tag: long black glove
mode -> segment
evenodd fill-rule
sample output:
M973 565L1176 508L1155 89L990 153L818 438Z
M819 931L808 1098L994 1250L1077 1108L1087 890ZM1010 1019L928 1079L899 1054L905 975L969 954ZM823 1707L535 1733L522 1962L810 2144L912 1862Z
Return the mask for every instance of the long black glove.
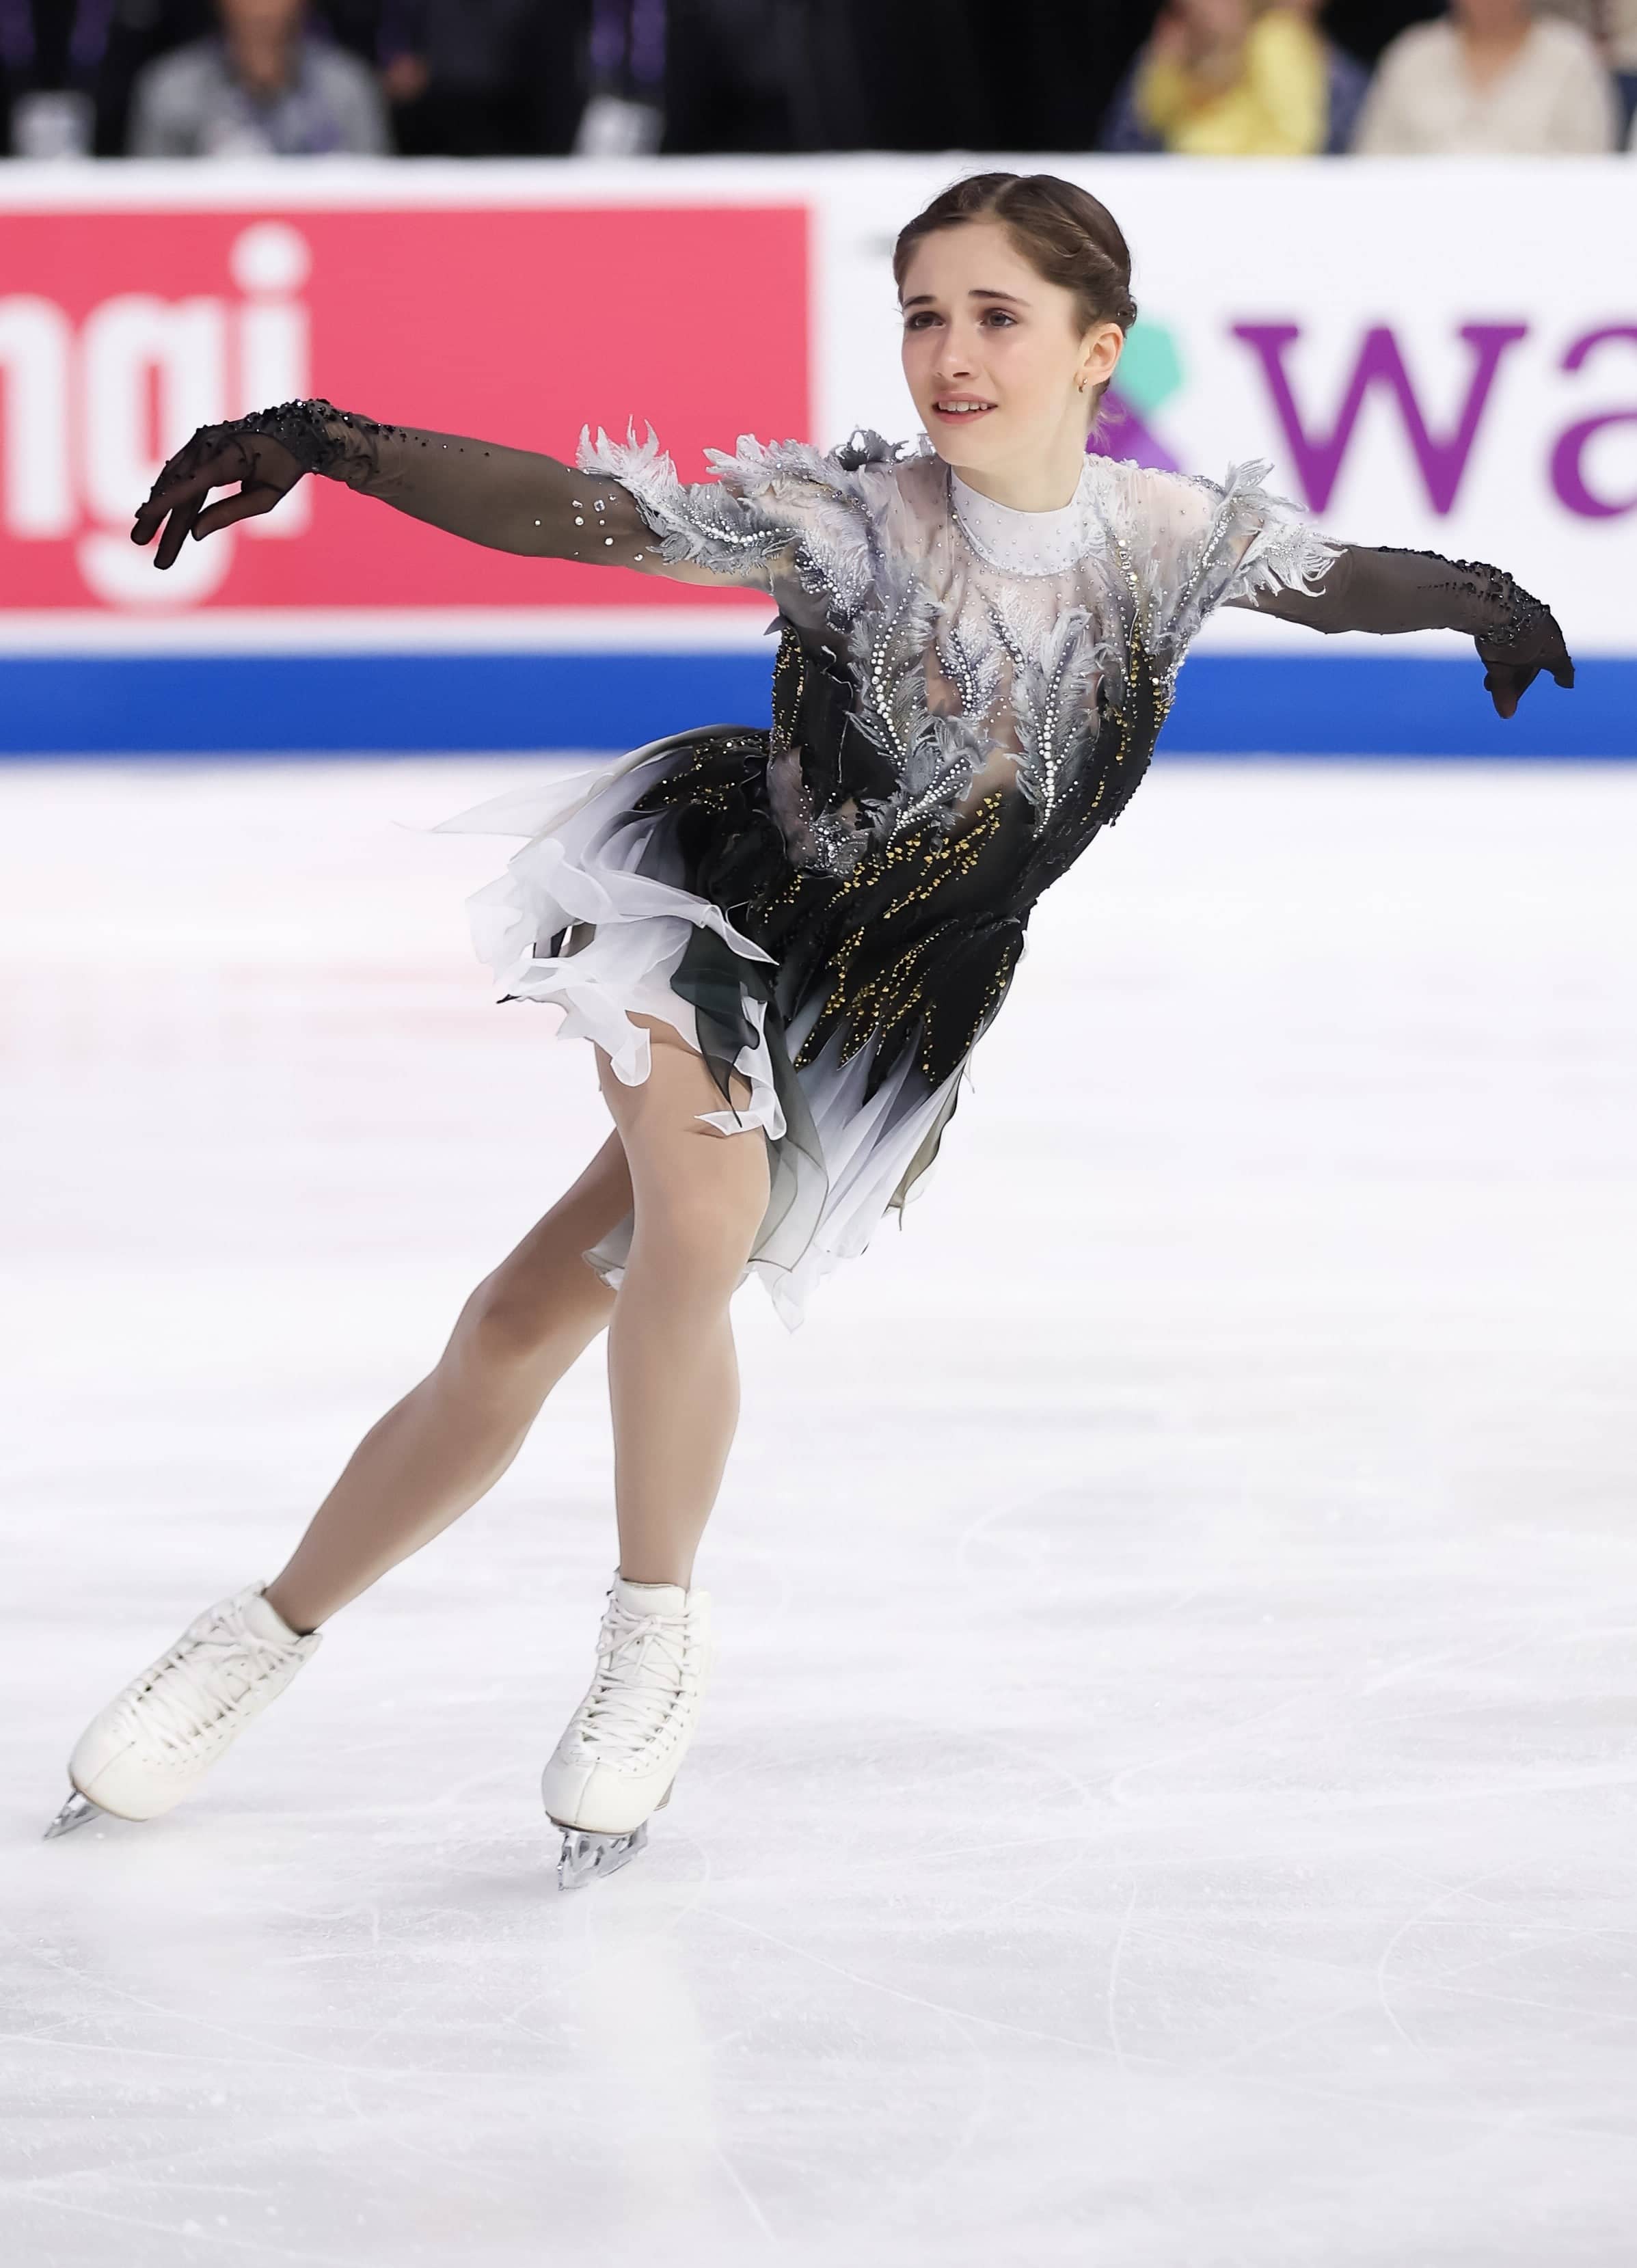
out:
M1516 584L1508 573L1487 563L1452 560L1430 551L1344 545L1315 593L1287 587L1227 602L1299 622L1326 634L1357 630L1386 635L1428 628L1447 628L1471 634L1486 669L1484 682L1501 717L1512 717L1523 693L1544 667L1564 689L1574 687L1574 671L1558 623L1547 607Z
M168 570L190 533L197 541L238 521L271 511L304 475L313 473L337 480L420 519L494 549L639 569L660 567L660 545L629 490L616 481L586 475L549 457L462 437L380 423L309 400L260 411L231 423L201 428L166 465L135 518L131 540L145 546L160 532L154 565ZM238 483L237 493L207 505L210 490Z

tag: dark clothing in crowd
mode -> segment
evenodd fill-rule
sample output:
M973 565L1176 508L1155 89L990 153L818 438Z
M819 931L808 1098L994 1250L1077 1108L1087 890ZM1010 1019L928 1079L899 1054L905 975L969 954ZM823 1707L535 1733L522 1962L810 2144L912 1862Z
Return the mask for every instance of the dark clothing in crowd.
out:
M836 151L1067 152L1154 147L1132 100L1132 64L1154 28L1160 0L1032 0L1007 10L981 0L310 0L307 21L333 53L352 54L383 81L393 145L406 155L517 156L610 144L577 141L598 105L649 122L630 145L675 154ZM59 90L93 122L95 152L115 156L129 147L131 90L146 66L219 30L213 0L0 0L0 92L7 107ZM1329 55L1329 150L1346 149L1371 66L1399 33L1442 13L1442 0L1330 0L1321 26ZM318 132L310 108L292 146L311 146ZM1544 6L1604 8L1607 0L1541 0ZM354 146L356 125L335 146Z
M586 94L584 57L589 0L390 0L379 11L378 50L384 63L412 56L424 68L425 91L396 107L399 146L407 155L441 154L467 157L565 153L570 150Z
M187 158L256 156L385 155L390 149L383 98L374 74L365 63L321 38L306 34L296 44L286 83L272 92L249 87L240 77L225 40L211 34L145 65L134 85L128 147L132 156Z
M10 112L20 98L52 89L73 90L89 100L94 122L92 146L98 156L122 156L129 148L132 92L138 76L148 64L218 32L220 19L211 0L0 0L0 55L5 107ZM334 4L311 6L307 18L315 30L373 67L379 0L334 0Z

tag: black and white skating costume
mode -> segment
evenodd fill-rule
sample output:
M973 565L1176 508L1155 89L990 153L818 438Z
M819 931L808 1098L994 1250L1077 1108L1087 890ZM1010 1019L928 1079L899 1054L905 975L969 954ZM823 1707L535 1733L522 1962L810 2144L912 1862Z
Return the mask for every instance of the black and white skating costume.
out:
M1250 607L1325 630L1452 628L1471 634L1504 713L1543 666L1567 687L1574 672L1551 612L1496 567L1327 541L1248 463L1219 482L1088 454L1073 500L1058 511L1023 513L974 491L922 441L896 447L865 431L834 450L742 438L705 483L683 484L657 443L582 438L578 465L454 436L385 425L306 401L201 431L161 480L242 445L245 482L269 502L303 471L321 473L473 541L509 550L653 571L663 561L768 591L778 610L771 720L688 729L565 783L514 792L441 824L527 836L505 873L470 902L475 941L508 1000L552 1001L565 1011L563 1033L595 1039L627 1084L648 1075L650 1036L630 1014L660 1016L701 1051L728 1107L705 1116L725 1132L761 1129L771 1148L771 1197L748 1263L793 1330L817 1279L865 1247L885 1211L902 1208L933 1164L972 1054L1007 997L1036 901L1125 806L1147 769L1191 640L1217 606ZM620 1281L633 1226L630 1217L585 1256L609 1284ZM748 1102L733 1108L732 1071L748 1079Z
M1471 633L1504 715L1543 666L1567 687L1574 672L1551 613L1497 568L1324 540L1247 464L1220 484L1088 455L1073 499L1059 511L1024 514L977 494L922 444L896 448L862 432L837 451L742 440L707 483L683 485L657 446L584 442L578 468L481 442L393 427L303 401L203 431L166 468L156 498L192 473L198 493L138 515L137 540L168 510L159 563L172 560L212 488L239 479L246 509L264 509L306 472L328 475L440 526L499 549L652 570L656 557L768 590L779 613L771 721L691 729L564 783L513 792L442 824L527 837L504 874L471 901L475 939L507 999L557 1003L566 1033L599 1042L628 1084L648 1075L651 1039L633 1013L666 1020L703 1054L727 1108L703 1115L726 1133L761 1129L772 1160L771 1195L749 1261L793 1329L815 1283L925 1180L956 1104L961 1079L1013 981L1035 903L1127 804L1148 764L1188 644L1214 607L1248 606L1328 630L1449 627ZM598 1672L542 1778L546 1811L565 1832L559 1879L568 1887L622 1865L638 1849L692 1737L712 1653L708 1594L627 1581L616 1572L598 1643ZM108 1812L139 1821L169 1809L295 1675L318 1640L285 1627L255 1585L206 1611L90 1725L70 1760L74 1791L49 1833ZM629 1218L586 1256L610 1283L620 1280L633 1226ZM729 1073L748 1081L736 1108Z
M659 446L586 439L567 492L537 519L543 550L620 564L659 552L770 590L779 609L771 722L688 730L565 784L511 794L442 823L528 836L504 874L470 902L475 941L507 998L554 1002L566 1011L562 1033L595 1039L629 1084L647 1076L650 1039L631 1012L669 1020L705 1057L726 1100L729 1068L749 1079L748 1104L707 1115L723 1130L761 1128L771 1145L772 1192L748 1264L793 1329L815 1283L905 1202L933 1165L975 1048L1005 1000L1038 897L1123 811L1146 770L1190 641L1216 606L1253 607L1331 630L1453 626L1476 634L1484 660L1524 681L1543 664L1572 679L1551 615L1500 571L1421 553L1375 551L1327 541L1262 485L1265 465L1240 466L1220 484L1088 455L1075 498L1058 512L1021 513L972 490L930 450L861 434L833 452L742 439L708 483L683 485ZM393 500L391 460L412 483L430 451L388 428L364 484ZM630 1246L630 1218L586 1256L616 1284Z

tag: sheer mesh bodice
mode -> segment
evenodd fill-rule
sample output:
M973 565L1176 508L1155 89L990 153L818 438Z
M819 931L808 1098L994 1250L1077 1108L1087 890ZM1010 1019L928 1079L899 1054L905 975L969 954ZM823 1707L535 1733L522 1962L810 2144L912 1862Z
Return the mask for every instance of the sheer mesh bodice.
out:
M627 482L668 554L769 588L807 671L830 677L858 750L849 792L802 808L814 790L810 746L778 748L793 858L841 873L859 857L931 821L948 836L968 828L992 794L1022 799L1037 829L1049 828L1109 717L1163 716L1189 637L1212 607L1235 593L1308 584L1334 556L1290 511L1264 496L1250 467L1220 487L1088 456L1074 500L1057 514L1009 513L956 480L928 446L898 450L864 432L834 453L741 441L734 457L718 456L718 482L685 488L655 449L598 441L582 451L582 465Z

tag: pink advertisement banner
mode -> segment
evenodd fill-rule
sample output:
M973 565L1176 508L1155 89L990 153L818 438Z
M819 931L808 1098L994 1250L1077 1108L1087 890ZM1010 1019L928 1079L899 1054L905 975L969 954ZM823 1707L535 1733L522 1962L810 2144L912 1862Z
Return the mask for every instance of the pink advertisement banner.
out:
M370 506L328 482L306 482L277 512L185 553L167 577L128 540L130 517L165 456L199 425L308 393L380 417L572 455L581 425L652 422L685 477L704 477L703 448L749 430L804 435L809 431L808 217L800 203L227 210L13 210L0 233L0 609L220 610L291 608L743 608L755 600L486 551ZM729 276L755 276L755 293L720 288Z

